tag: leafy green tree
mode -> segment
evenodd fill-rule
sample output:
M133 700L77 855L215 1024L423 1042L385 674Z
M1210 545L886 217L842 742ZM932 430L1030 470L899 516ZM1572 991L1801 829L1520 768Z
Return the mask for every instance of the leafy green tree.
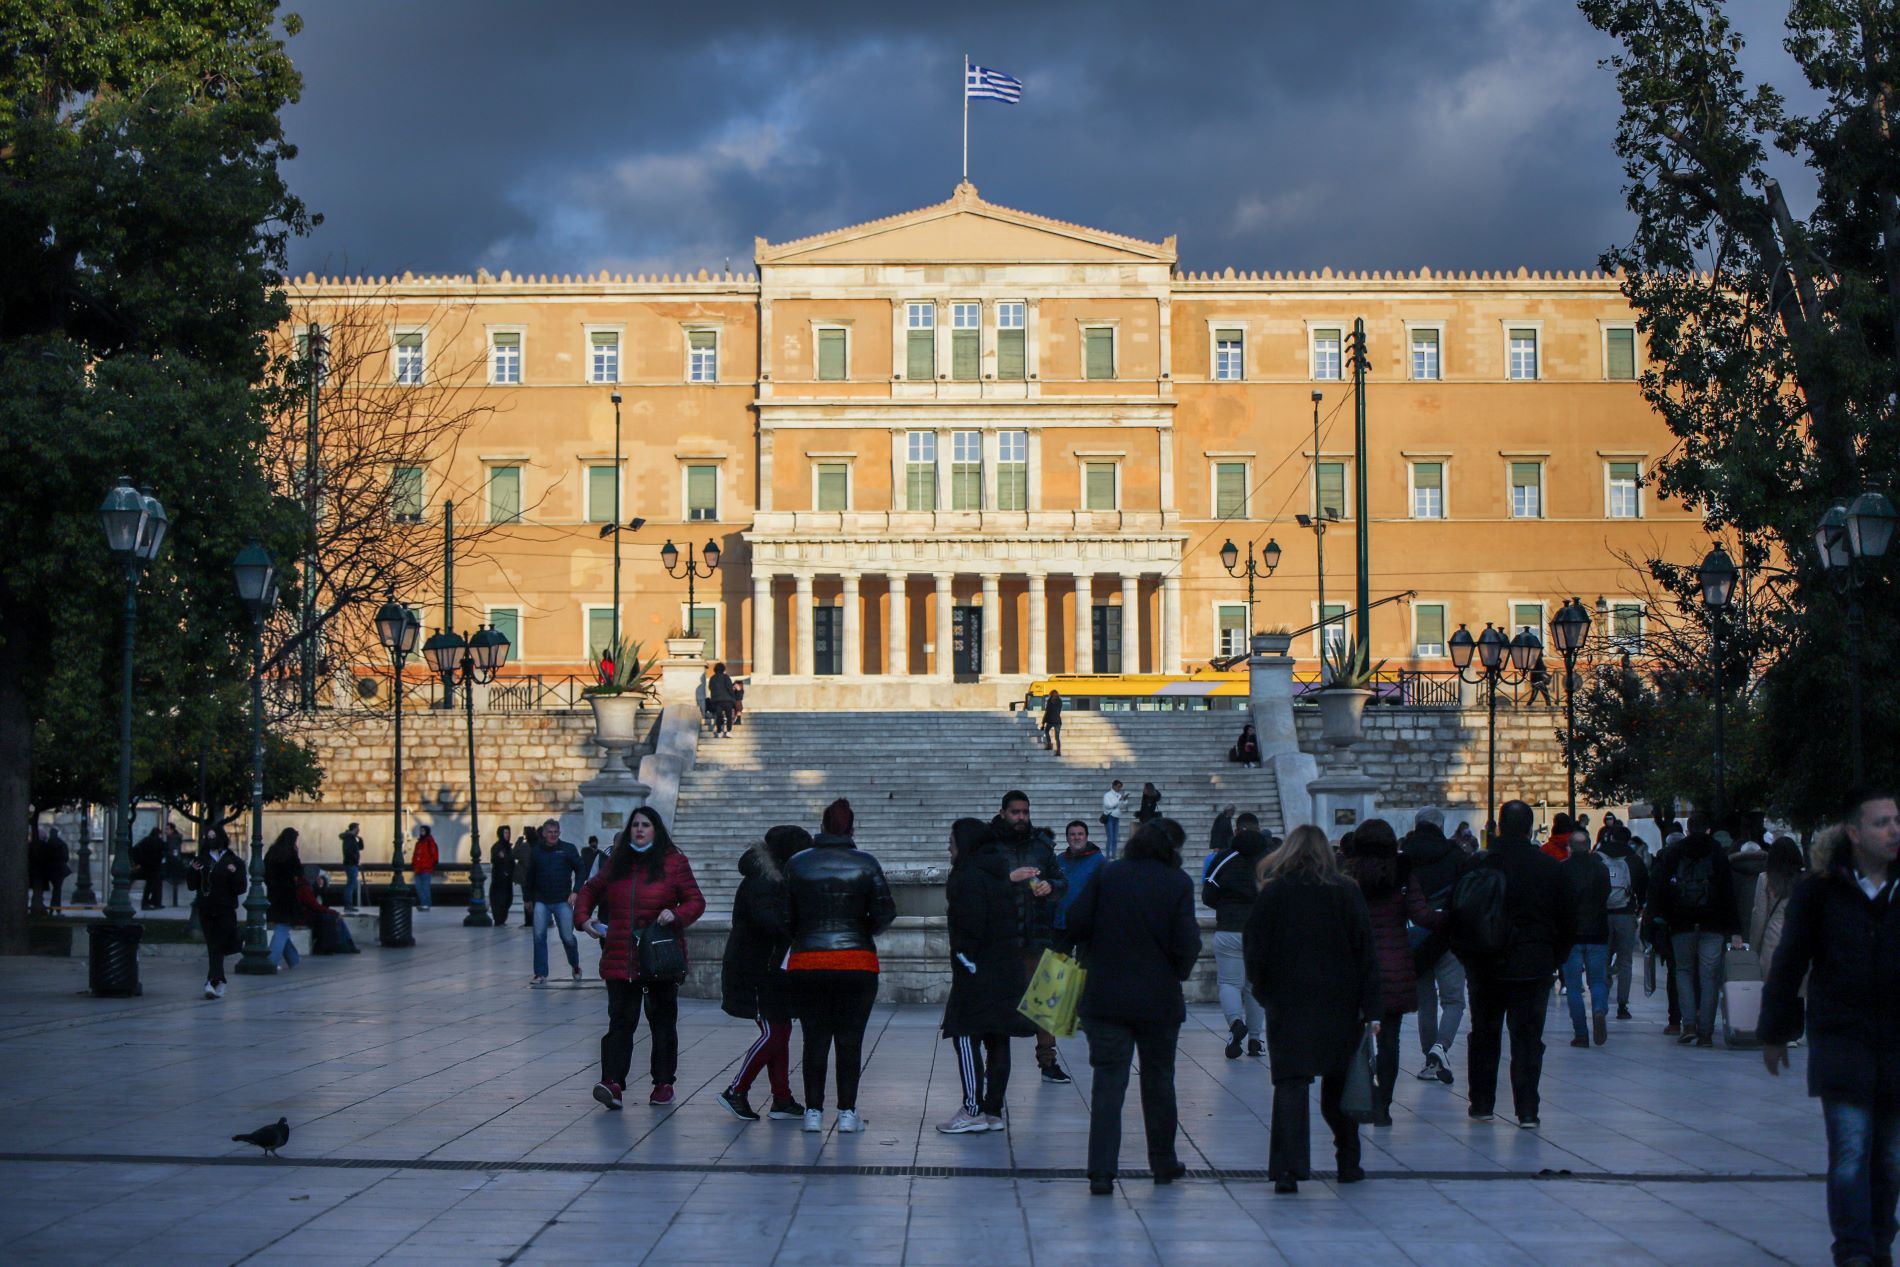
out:
M121 472L150 483L174 518L171 539L141 581L135 691L145 774L155 753L190 748L199 708L245 678L249 625L235 598L229 565L244 541L258 538L281 559L296 555L295 505L274 501L256 454L265 437L258 387L266 375L266 336L287 314L281 287L286 239L311 223L278 169L295 151L284 142L278 111L298 96L300 81L283 44L300 26L269 0L12 0L0 32L0 307L0 467L10 474L0 507L0 807L0 953L24 951L24 835L37 745L47 746L47 769L88 783L98 775L95 753L115 751L122 578L106 554L94 508Z
M1832 811L1850 769L1845 603L1820 568L1811 543L1820 515L1869 487L1894 491L1900 456L1900 140L1892 132L1900 86L1900 6L1868 0L1792 0L1783 45L1822 103L1812 118L1792 113L1771 86L1749 84L1739 65L1744 43L1719 6L1702 0L1580 0L1584 15L1620 45L1610 59L1624 107L1616 138L1636 227L1631 241L1604 254L1604 267L1619 270L1649 347L1641 388L1677 440L1651 473L1658 494L1694 507L1747 571L1777 580L1776 599L1736 613L1733 632L1749 647L1748 691L1778 752L1760 807L1806 824ZM1869 637L1862 676L1867 754L1890 753L1900 739L1900 686L1892 637ZM1800 160L1815 184L1815 210L1801 221L1768 170L1770 146ZM1891 629L1900 611L1892 563L1860 591L1868 629ZM1657 560L1650 570L1680 594L1686 560Z

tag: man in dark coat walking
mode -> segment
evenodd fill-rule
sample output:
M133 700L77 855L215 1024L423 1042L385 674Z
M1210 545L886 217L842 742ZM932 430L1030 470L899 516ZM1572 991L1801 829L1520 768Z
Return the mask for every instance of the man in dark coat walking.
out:
M1020 947L1020 927L1004 859L999 852L982 848L987 830L982 821L967 817L952 825L952 870L946 886L947 920L951 958L951 987L941 1028L956 1050L964 1095L960 1110L936 1129L945 1135L1005 1130L1003 1111L1010 1070L1009 1039L1034 1034L1035 1028L1017 1009L1030 980Z
M1051 832L1031 825L1029 799L1022 791L1013 790L1005 793L998 816L990 823L990 835L983 849L999 854L1015 897L1021 954L1027 971L1033 975L1044 950L1054 943L1054 913L1067 891L1068 880L1056 857ZM1066 1083L1071 1080L1059 1063L1054 1036L1040 1029L1036 1030L1036 1059L1044 1081Z
M1576 897L1576 939L1561 969L1573 1030L1572 1047L1589 1047L1593 1035L1597 1046L1607 1042L1609 925L1608 907L1612 890L1609 868L1592 849L1588 833L1573 830L1568 843L1569 857L1560 865ZM1584 994L1587 980L1591 1019L1587 1029Z
M1682 1018L1680 1043L1711 1047L1717 1006L1724 939L1731 938L1738 947L1740 923L1735 903L1732 871L1724 852L1709 831L1709 817L1698 809L1689 815L1689 834L1661 854L1651 878L1651 913L1667 925Z
M204 998L223 999L226 986L224 958L239 948L238 902L249 887L244 864L229 847L227 834L221 826L206 826L199 853L192 863L188 886L198 897L199 919L208 954L208 972L204 988Z
M1425 1062L1417 1078L1451 1085L1454 1081L1449 1055L1465 1016L1466 972L1443 932L1426 934L1422 932L1414 938L1418 1001L1417 1037ZM1435 910L1446 909L1453 885L1469 859L1462 846L1444 835L1442 811L1430 806L1415 814L1414 826L1403 842L1402 854L1411 875L1411 882Z
M1539 1125L1539 1086L1544 1049L1543 1034L1553 973L1569 954L1575 932L1575 900L1558 863L1540 851L1530 838L1536 815L1529 804L1513 799L1499 810L1499 840L1473 863L1474 867L1495 867L1503 872L1505 918L1509 929L1504 950L1492 956L1466 958L1470 986L1471 1032L1468 1049L1469 1117L1486 1122L1494 1116L1503 1029L1508 1025L1511 1042L1510 1078L1518 1126L1535 1130Z
M489 903L494 928L505 928L513 903L515 858L511 827L504 825L498 829L497 837L490 850L490 874Z

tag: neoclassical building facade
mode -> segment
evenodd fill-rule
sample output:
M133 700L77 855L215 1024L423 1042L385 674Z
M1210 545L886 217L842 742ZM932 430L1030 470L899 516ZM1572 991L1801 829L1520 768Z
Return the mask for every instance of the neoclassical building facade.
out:
M945 203L792 242L756 242L754 273L686 276L306 278L291 287L299 328L368 302L387 314L389 355L362 364L389 384L428 383L441 365L474 367L462 389L487 404L450 456L390 474L392 512L428 523L446 499L495 525L454 578L457 622L492 621L513 639L517 672L579 673L613 626L612 514L645 523L622 535L621 628L650 646L691 626L714 658L750 675L757 703L994 706L1048 673L1178 672L1242 648L1248 628L1304 629L1352 604L1356 532L1369 532L1371 596L1406 595L1371 613L1372 654L1397 666L1444 669L1451 630L1543 623L1571 593L1602 604L1613 633L1639 638L1646 615L1629 558L1699 556L1696 518L1654 498L1646 476L1670 438L1638 393L1643 348L1616 279L1597 273L1182 273L1173 238L1152 243L996 206L965 183ZM1349 335L1364 320L1369 358L1366 471L1356 471ZM721 566L694 594L660 567L666 540L688 559L717 544ZM1249 588L1220 559L1227 540L1244 553L1278 542L1279 567ZM408 595L435 626L440 595ZM1313 661L1320 638L1306 632L1294 653Z

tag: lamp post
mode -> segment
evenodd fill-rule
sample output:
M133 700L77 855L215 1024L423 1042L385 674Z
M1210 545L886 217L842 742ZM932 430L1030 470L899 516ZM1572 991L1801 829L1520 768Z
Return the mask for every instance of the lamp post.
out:
M1574 822L1577 810L1575 759L1575 722L1574 697L1576 660L1587 639L1591 623L1590 613L1574 595L1553 617L1550 624L1553 644L1562 657L1565 665L1566 721L1565 757L1566 761L1568 812Z
M1247 580L1247 630L1250 638L1256 627L1254 617L1256 576L1270 577L1277 569L1283 554L1275 539L1270 538L1257 563L1254 556L1253 543L1249 542L1244 570L1238 568L1239 550L1229 538L1220 551L1221 562L1231 576L1238 577L1244 574Z
M392 792L393 827L392 874L389 889L380 906L379 933L382 946L403 947L415 944L410 922L413 891L404 879L403 845L402 762L403 673L407 658L415 651L421 624L415 614L395 600L393 592L378 612L375 621L380 642L391 656L394 703L393 785Z
M1697 572L1704 605L1710 615L1711 648L1715 710L1713 811L1718 823L1725 810L1725 693L1722 657L1722 619L1731 598L1738 573L1736 566L1719 544L1705 558Z
M1487 754L1487 833L1495 831L1497 806L1495 783L1496 751L1496 705L1498 684L1502 681L1514 686L1527 681L1543 644L1530 629L1525 628L1514 638L1508 639L1488 622L1483 633L1475 640L1462 623L1448 642L1448 651L1461 681L1486 685L1488 698ZM1475 650L1478 662L1478 677L1466 677Z
M1840 584L1845 594L1848 620L1847 640L1849 655L1850 722L1849 726L1852 779L1857 787L1865 781L1861 689L1861 616L1857 591L1863 580L1864 564L1884 559L1894 539L1897 517L1893 504L1884 494L1871 490L1858 495L1850 504L1834 506L1823 516L1814 535L1823 571Z
M613 549L613 604L611 645L620 649L620 630L621 608L620 580L621 572L620 538L622 513L621 496L622 471L621 466L621 411L622 397L616 388L611 395L615 420L614 477L615 481L612 523Z
M89 987L95 996L125 996L142 994L136 954L142 931L130 901L132 825L131 766L133 676L137 586L143 567L155 559L170 523L158 498L132 487L129 476L122 476L118 485L108 493L99 510L109 549L122 566L124 586L117 820L111 856L110 889L104 920L89 925Z
M511 644L505 635L489 625L482 625L474 635L466 640L452 631L435 633L424 646L424 654L431 667L442 677L447 691L452 693L458 681L463 685L469 767L471 851L471 897L463 925L470 927L493 927L493 921L483 892L474 724L474 687L491 683L505 662Z
M252 773L250 815L251 852L248 889L245 901L246 923L242 953L235 971L249 975L268 975L276 972L269 955L269 930L262 821L264 798L263 701L263 667L262 630L277 598L273 561L261 546L253 542L238 553L233 569L239 596L253 620L251 693L252 723Z
M662 563L670 577L688 580L688 616L685 637L696 637L695 580L701 578L710 578L720 565L720 550L716 542L709 539L702 549L703 572L698 561L687 558L683 572L674 570L680 561L680 552L669 539L661 550Z

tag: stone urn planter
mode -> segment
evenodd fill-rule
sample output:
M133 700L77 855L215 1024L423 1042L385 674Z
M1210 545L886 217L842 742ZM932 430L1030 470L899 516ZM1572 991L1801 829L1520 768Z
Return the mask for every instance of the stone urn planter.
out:
M1359 741L1363 736L1362 721L1363 712L1372 694L1369 689L1355 688L1327 687L1314 694L1320 711L1323 740L1335 748L1346 748Z
M1252 654L1259 656L1285 656L1289 651L1293 635L1289 633L1257 633L1252 636L1251 643Z
M638 719L642 697L632 693L613 694L595 693L585 696L594 713L596 741L604 745L632 745L638 741Z

